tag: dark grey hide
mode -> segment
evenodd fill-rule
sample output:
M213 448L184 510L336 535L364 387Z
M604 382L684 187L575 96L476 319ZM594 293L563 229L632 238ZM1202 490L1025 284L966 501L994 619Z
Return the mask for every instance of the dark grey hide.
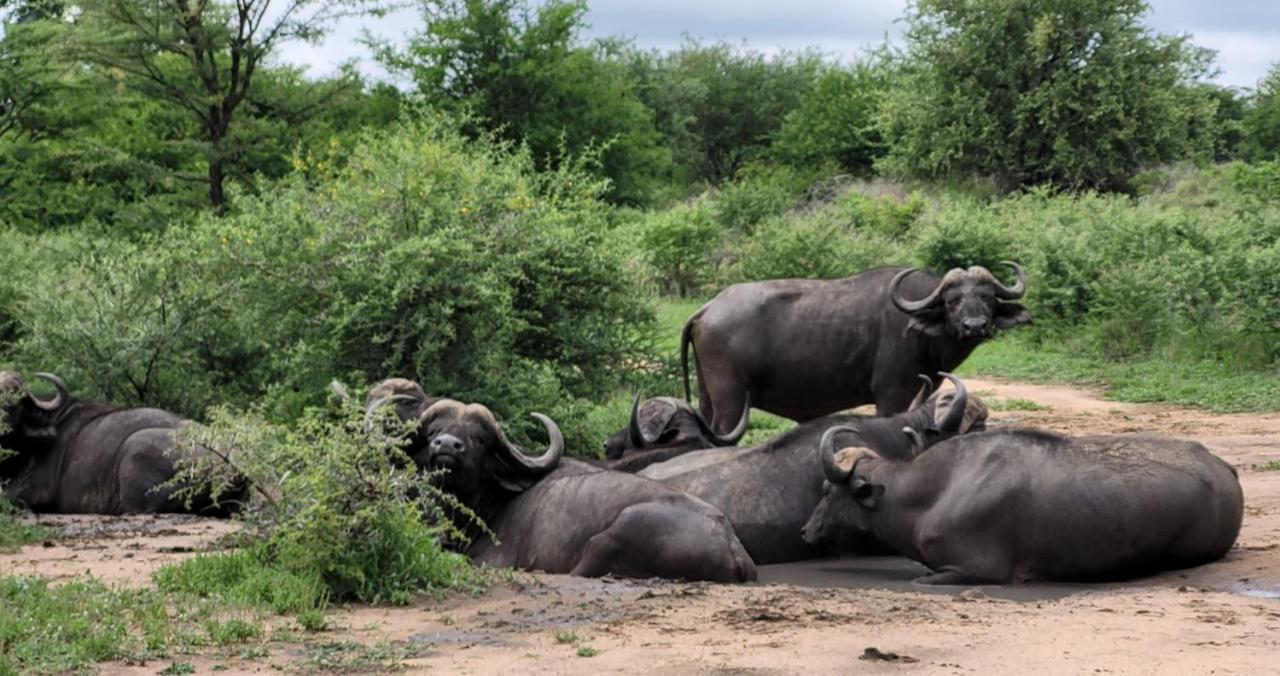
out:
M435 470L447 470L439 484L477 514L497 536L497 541L476 531L464 552L474 559L491 565L587 576L617 575L622 576L736 582L755 580L756 568L722 513L701 500L632 474L606 470L571 459L561 459L565 443L557 427L548 417L534 414L545 426L551 440L549 450L534 458L510 443L490 411L483 406L442 399L420 416L425 446L407 449L418 466Z
M176 474L170 453L176 434L188 421L163 410L148 408L125 408L108 403L74 400L61 380L51 374L36 374L55 385L58 393L48 401L33 395L17 374L0 371L0 392L6 392L11 402L5 411L10 431L0 438L0 446L15 454L0 462L0 479L8 499L35 512L116 514L135 513L195 513L224 517L240 508L249 490L246 484L218 497L216 503L210 494L195 496L189 509L181 500L173 499L171 489L156 489Z
M1152 435L1126 435L1067 438L1040 430L995 431L953 438L908 462L882 458L866 447L851 447L840 439L824 438L822 453L827 480L822 501L805 527L805 541L839 540L853 530L869 532L904 555L934 570L916 581L927 584L1017 583L1032 580L1091 581L1122 579L1206 563L1222 557L1234 543L1242 522L1243 496L1235 470L1197 442Z
M749 424L749 405L743 407L741 417L736 427L726 435L718 435L703 416L687 402L671 397L657 397L648 399L641 403L638 395L632 407L628 426L615 433L604 444L605 466L622 471L637 471L646 466L695 450L735 446L746 432Z
M969 397L957 379L958 391L935 394L905 413L876 418L847 414L830 416L807 422L773 439L747 448L721 448L693 452L641 470L638 474L699 497L723 511L752 558L761 565L817 558L830 549L875 549L868 538L851 532L848 539L820 546L804 542L800 530L823 496L823 466L816 447L826 430L857 422L860 431L838 434L841 443L866 445L890 457L909 459L921 450L902 429L907 426L920 433L921 443L926 447L949 437L985 427L986 407L977 397Z
M916 389L917 373L936 378L939 372L954 370L981 343L1000 331L1032 322L1026 307L1008 301L1021 297L1026 289L1025 273L1016 263L1005 263L1014 269L1018 281L1007 287L984 268L953 269L942 278L911 268L885 267L837 280L788 279L738 284L730 286L688 318L681 335L681 356L686 395L689 400L689 347L695 351L700 410L718 432L728 430L740 418L742 403L749 395L752 406L801 422L864 404L875 404L878 416L905 411Z

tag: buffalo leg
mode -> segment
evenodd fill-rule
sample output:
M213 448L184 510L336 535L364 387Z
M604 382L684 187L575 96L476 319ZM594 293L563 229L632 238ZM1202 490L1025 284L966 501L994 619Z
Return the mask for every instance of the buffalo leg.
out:
M700 382L699 393L708 392L706 401L710 402L712 411L709 416L700 400L700 409L706 419L710 422L713 429L717 434L726 435L734 429L741 419L746 399L747 387L735 379L725 379L724 381L708 383L705 391Z

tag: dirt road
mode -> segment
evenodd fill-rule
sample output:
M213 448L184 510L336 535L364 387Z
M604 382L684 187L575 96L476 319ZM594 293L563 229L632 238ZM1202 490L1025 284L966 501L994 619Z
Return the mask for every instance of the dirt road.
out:
M1280 414L1216 415L1192 409L1107 402L1085 391L972 379L969 388L992 400L1030 400L1045 409L993 413L992 422L1034 425L1071 433L1156 431L1198 439L1239 468L1246 497L1246 516L1237 547L1220 563L1121 585L1046 585L1021 588L958 588L942 594L913 587L907 581L920 570L896 558L822 562L762 571L762 578L805 583L729 586L525 575L482 596L424 600L408 608L347 607L332 613L333 629L309 638L264 643L267 657L252 659L207 653L192 660L201 674L217 666L225 673L263 673L291 669L324 650L390 655L412 672L459 674L591 674L608 673L731 674L942 673L965 674L1280 674L1280 471L1265 471L1264 464L1280 460ZM30 573L59 578L90 572L114 583L146 585L150 571L228 533L228 524L188 518L73 519L56 520L78 536L0 557L0 574ZM162 665L107 664L106 673L155 673ZM349 667L376 667L372 659L350 661Z

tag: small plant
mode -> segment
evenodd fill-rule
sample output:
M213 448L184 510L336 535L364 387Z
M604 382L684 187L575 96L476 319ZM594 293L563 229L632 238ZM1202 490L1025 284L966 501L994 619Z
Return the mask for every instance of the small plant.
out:
M576 643L580 640L576 633L571 631L558 631L555 637L558 643L565 644L571 644Z
M300 626L307 631L312 632L318 632L323 631L328 628L327 621L323 612L318 609L309 609L298 613L296 620Z
M205 628L210 639L215 645L225 646L235 643L243 643L258 638L262 635L262 626L237 618L233 618L222 622L211 620L206 623Z
M589 646L580 646L575 653L579 657L593 657L599 654L599 650Z
M195 666L189 662L172 662L158 673L164 676L174 676L184 674L192 674L196 672Z
M1275 460L1267 463L1261 464L1256 466L1259 471L1280 471L1280 460Z

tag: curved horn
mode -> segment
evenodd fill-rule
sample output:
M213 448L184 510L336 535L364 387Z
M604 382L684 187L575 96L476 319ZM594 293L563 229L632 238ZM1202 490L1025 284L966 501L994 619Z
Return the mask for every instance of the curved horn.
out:
M832 483L837 484L846 482L852 473L852 468L846 470L839 465L835 458L836 449L834 443L834 438L837 433L842 432L860 433L857 427L846 425L831 427L823 434L819 446L819 450L826 479Z
M44 401L36 397L28 391L29 395L36 406L43 410L50 411L56 411L61 409L71 398L69 391L62 379L55 375L41 372L43 373L36 373L35 377L45 380L53 384L57 390L57 393L52 400Z
M904 426L901 431L908 436L912 442L913 445L914 455L919 455L925 449L923 440L919 432L912 427L908 426Z
M918 268L909 268L896 274L891 281L889 288L891 299L895 306L904 313L913 314L929 308L934 305L940 300L942 291L945 285L945 279L925 298L915 301L911 301L904 298L899 294L899 285L906 276L918 270Z
M640 392L637 390L632 404L628 429L628 436L631 446L635 449L642 449L646 447L648 442L640 428L638 417L638 412L640 400Z
M556 468L563 454L565 445L563 435L555 422L545 415L537 412L530 414L542 423L548 434L549 442L548 449L539 456L531 456L509 441L504 432L491 411L482 405L473 404L466 407L466 412L477 416L487 426L497 439L497 446L505 459L522 468L533 473L544 473Z
M922 373L917 376L923 383L921 388L906 410L910 411L915 409L922 405L932 393L934 388L934 382L926 375Z
M955 389L955 394L951 405L942 420L938 422L938 430L944 433L951 433L958 430L963 420L967 404L967 392L962 380L950 373L944 372L938 374L951 382Z
M530 414L542 423L547 432L549 439L549 444L547 449L542 455L534 457L526 454L520 449L509 442L504 444L512 460L525 469L537 473L542 473L552 470L558 465L564 450L564 439L560 430L555 422L547 416L537 412ZM506 441L504 436L501 441Z
M734 429L724 436L718 435L713 428L699 411L694 408L692 411L704 435L711 439L717 447L734 446L741 440L748 428L749 423L751 399L749 391L744 398L744 406L740 419Z
M1024 269L1018 263L1011 261L1001 261L1000 264L1008 266L1013 269L1016 275L1016 280L1011 287L1005 285L997 279L995 279L995 295L999 298L1005 300L1011 300L1021 298L1024 294L1026 290L1026 275Z

